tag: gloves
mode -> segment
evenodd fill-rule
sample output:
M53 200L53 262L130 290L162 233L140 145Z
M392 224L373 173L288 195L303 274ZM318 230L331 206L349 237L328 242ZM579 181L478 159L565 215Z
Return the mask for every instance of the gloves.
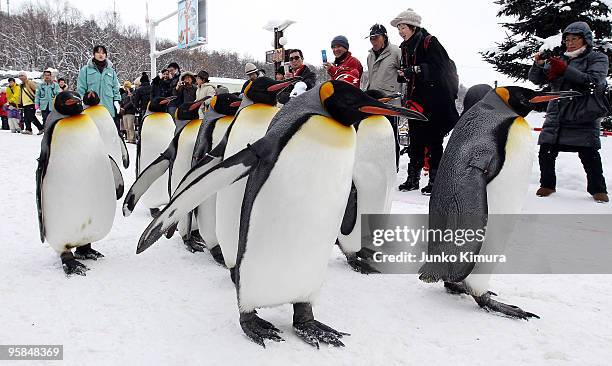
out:
M119 101L114 101L114 105L115 109L117 112L120 111L121 107L120 106Z
M549 81L554 80L561 76L563 76L568 66L566 62L558 57L552 57L548 60L549 66L548 71L546 75Z
M290 97L293 98L298 96L305 92L307 88L307 85L303 82L301 81L296 83L291 93L290 92Z

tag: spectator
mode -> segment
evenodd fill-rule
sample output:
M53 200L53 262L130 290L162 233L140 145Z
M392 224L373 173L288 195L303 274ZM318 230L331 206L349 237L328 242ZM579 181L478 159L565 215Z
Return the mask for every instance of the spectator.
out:
M401 92L401 87L397 80L398 70L401 70L401 52L398 46L389 43L387 31L383 25L379 24L375 24L370 29L369 39L372 46L369 52L367 60L368 72L368 81L367 90L378 90L387 95L392 95ZM390 120L395 136L396 160L396 166L399 167L399 152L400 150L398 138L398 117L386 117ZM398 106L402 105L400 99L396 99L389 103Z
M2 123L2 130L9 130L8 115L7 113L8 109L8 105L6 93L6 89L2 88L1 90L0 88L0 119Z
M170 94L167 96L176 95L176 91L181 77L181 71L179 65L175 62L171 62L167 67L169 74L169 82ZM175 99L171 101L168 105L168 112L174 117L176 109L180 105L179 101Z
M247 77L247 81L243 84L241 91L241 93L242 93L248 84L249 82L254 80L263 74L261 70L257 68L257 66L252 63L249 62L245 64L245 73Z
M64 78L59 78L57 81L61 92L69 90L68 86Z
M125 92L122 97L121 104L122 126L126 133L126 138L127 142L131 143L135 143L135 118L136 108L133 99L132 86L129 81L124 81L123 88Z
M164 98L172 96L172 89L170 85L171 83L169 72L167 69L162 69L159 75L155 77L152 81L151 86L151 95L150 100L160 97Z
M331 47L336 60L332 63L326 62L323 65L332 80L343 80L359 88L360 86L360 79L363 73L363 68L358 59L353 56L349 51L349 44L348 40L345 36L339 35L334 38L331 43Z
M298 76L302 78L302 82L306 83L306 90L312 89L316 83L316 74L309 69L303 62L304 58L302 51L298 49L293 49L289 51L290 71L284 75L284 78L292 78ZM294 85L290 85L280 92L278 96L279 103L284 104L288 102L290 98L290 95L294 88Z
M22 133L32 135L32 129L31 125L34 124L38 130L38 135L43 134L43 126L36 117L35 98L37 88L35 83L28 79L26 72L21 71L18 76L21 81L19 100L19 104L22 108L23 120L25 124L25 129Z
M18 107L19 104L20 86L16 84L14 77L8 79L9 84L6 89L7 105L8 103L7 113L9 128L13 133L19 133L22 131L22 127L20 121L21 116Z
M529 80L536 84L550 84L552 91L577 90L584 94L580 97L556 100L549 102L543 127L538 140L539 148L539 162L541 175L539 188L536 193L539 197L546 197L556 191L555 161L560 151L577 152L587 176L587 190L597 202L609 202L599 149L601 145L600 138L600 118L606 115L605 91L607 87L606 78L609 66L608 56L593 50L593 36L589 25L584 22L575 22L566 27L563 33L562 55L543 60L541 52L535 55L533 64L529 72Z
M43 73L43 82L41 83L36 91L35 100L36 109L40 109L42 115L43 127L45 124L48 116L51 112L53 108L53 101L56 95L58 95L61 91L59 86L56 82L52 80L52 74L50 70L45 70Z
M177 84L174 90L174 94L177 98L175 99L177 107L184 103L188 103L192 102L196 100L196 95L195 76L190 72L186 71L181 75L180 80Z
M216 95L216 88L209 81L209 73L203 70L196 75L196 82L197 86L196 93L196 100L200 100L206 97L212 97ZM200 120L204 118L203 116L205 111L211 100L207 99L202 105L199 110L199 114Z
M151 97L152 92L152 88L150 83L148 74L145 72L143 72L140 78L141 85L135 91L133 95L133 102L137 112L141 117L146 113L147 107ZM141 122L137 120L135 123L138 124Z
M284 67L282 66L275 71L275 80L277 81L281 81L285 79L285 76Z
M459 117L455 104L456 95L449 80L454 79L453 65L446 51L436 38L430 35L421 25L421 16L411 9L407 9L391 21L391 25L398 28L399 34L404 40L400 46L402 54L401 64L403 68L398 71L398 81L406 84L404 96L406 107L420 111L428 118L428 122L409 121L410 146L408 152L410 160L408 167L408 179L398 188L403 191L418 190L421 171L425 161L425 148L429 149L429 162L430 168L428 185L421 190L422 194L427 195L431 193L443 151L443 136L449 132L456 123Z
M119 102L121 98L119 90L119 82L111 61L107 59L107 51L105 47L101 45L96 45L93 49L93 58L89 60L87 64L80 69L77 82L77 91L80 95L84 95L89 91L93 91L97 93L100 99L100 104L106 108L114 119L120 108Z

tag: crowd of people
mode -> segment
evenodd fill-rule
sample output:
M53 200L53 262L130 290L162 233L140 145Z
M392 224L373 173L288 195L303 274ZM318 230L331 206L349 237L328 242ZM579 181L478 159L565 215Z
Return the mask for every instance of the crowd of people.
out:
M399 46L391 44L385 26L377 23L370 28L369 37L372 46L367 57L368 83L364 86L360 85L364 70L361 62L351 53L349 41L343 34L333 38L330 45L335 60L323 60L323 65L330 79L344 81L356 87L380 91L390 96L402 95L391 102L422 113L430 120L427 124L410 121L407 180L398 187L402 192L420 189L421 173L427 161L429 166L429 183L420 190L423 195L431 194L443 152L443 140L460 118L455 105L458 89L457 69L442 44L422 26L422 17L412 9L406 9L389 22L396 29L403 40ZM546 60L538 52L528 78L538 85L550 84L553 90L590 90L591 97L566 101L554 101L549 104L545 125L539 139L540 151L541 187L536 194L544 198L555 191L556 181L554 171L555 159L560 151L577 151L587 173L588 191L599 202L608 202L600 155L599 126L601 118L609 112L601 109L602 102L601 91L607 88L606 78L608 69L608 58L593 49L592 32L585 22L577 22L567 27L563 34L563 54ZM179 105L229 91L226 87L213 85L206 70L196 72L182 71L177 62L172 62L151 80L145 72L136 81L135 89L130 81L125 81L120 88L116 73L104 46L95 46L92 57L79 73L76 90L80 94L93 90L97 92L101 102L115 118L118 129L125 132L127 142L136 142L139 122L151 98L175 96L169 105L169 112L172 116ZM9 85L0 96L0 105L6 105L1 112L3 127L14 132L32 133L32 125L36 126L41 134L54 96L67 87L64 80L53 81L51 71L45 71L43 83L37 87L23 72L19 74L20 86L9 78ZM304 62L304 53L299 49L291 49L288 53L289 62L275 71L275 79L281 80L300 76L308 91L321 81ZM246 83L266 74L252 63L246 63L245 68ZM287 104L293 85L279 93L278 104ZM394 130L398 129L398 119L389 118ZM35 116L36 108L41 110L42 125ZM203 103L200 112L200 117L209 104ZM397 158L399 162L399 145L396 140Z

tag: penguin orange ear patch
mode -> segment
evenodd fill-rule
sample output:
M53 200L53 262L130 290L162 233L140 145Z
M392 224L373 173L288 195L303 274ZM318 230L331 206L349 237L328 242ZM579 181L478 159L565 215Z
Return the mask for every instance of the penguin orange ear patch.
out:
M213 108L214 110L217 100L217 96L214 96L211 101L210 104L211 108Z
M334 94L334 88L332 83L330 82L326 82L320 86L320 96L321 102L325 102L325 100L326 100Z
M500 87L495 89L496 94L507 104L508 104L510 98L510 94L508 90L508 89Z

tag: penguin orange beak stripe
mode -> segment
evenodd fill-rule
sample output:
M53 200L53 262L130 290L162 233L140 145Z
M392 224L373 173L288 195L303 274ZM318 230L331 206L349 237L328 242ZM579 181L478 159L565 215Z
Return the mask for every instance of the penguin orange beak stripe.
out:
M300 76L287 81L276 84L271 86L267 88L267 91L272 92L278 91L301 80Z
M234 102L233 102L229 105L232 107L239 107L241 103L241 101L236 101Z
M380 102L385 103L389 102L392 98L386 97L378 99Z
M189 107L189 111L193 111L199 109L202 104L205 101L203 100L195 102Z
M557 99L561 96L558 95L544 95L540 96L537 96L529 100L530 103L540 103L547 102L552 100Z
M360 113L361 112L376 115L378 115L397 116L401 114L399 112L373 106L363 106L359 108Z
M77 104L80 100L75 98L72 98L68 99L63 103L67 106L71 106Z

